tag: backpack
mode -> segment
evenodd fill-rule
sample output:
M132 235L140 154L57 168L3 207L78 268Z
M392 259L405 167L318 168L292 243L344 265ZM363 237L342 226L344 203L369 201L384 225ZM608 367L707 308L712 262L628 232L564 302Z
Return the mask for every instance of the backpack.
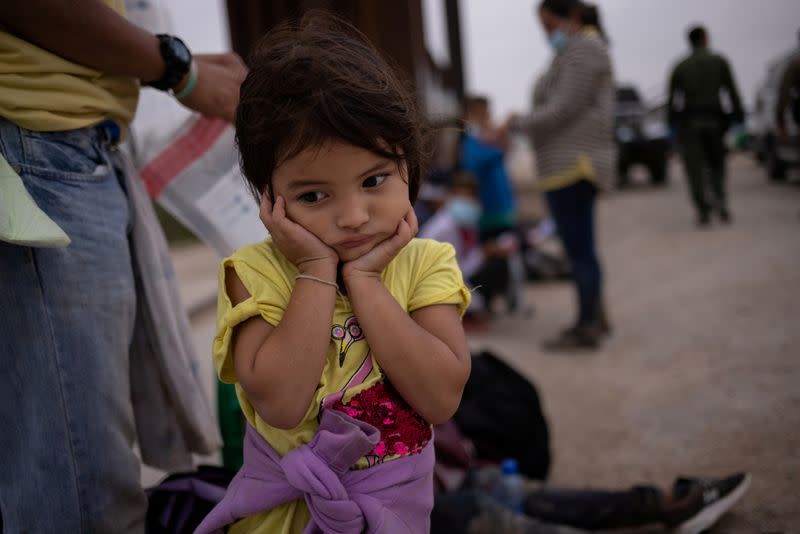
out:
M472 442L478 460L482 462L500 463L507 458L517 459L520 473L531 479L546 480L551 462L548 425L535 386L492 353L484 351L472 357L472 370L464 391L461 403L454 417L455 423L462 434Z

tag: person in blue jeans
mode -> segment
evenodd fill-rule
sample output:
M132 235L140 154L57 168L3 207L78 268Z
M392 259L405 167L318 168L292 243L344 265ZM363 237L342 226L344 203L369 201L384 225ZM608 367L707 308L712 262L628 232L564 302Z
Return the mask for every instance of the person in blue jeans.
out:
M538 179L571 266L577 296L578 312L575 321L554 338L543 345L546 350L597 349L610 328L602 302L602 271L596 250L594 205L597 191L608 187L614 173L616 151L613 138L614 78L605 35L599 27L599 15L595 7L591 17L586 17L586 6L579 0L541 0L536 13L554 53L550 66L534 85L531 113L523 117L513 117L507 126L523 131L528 135L536 153Z
M136 331L170 326L140 323L141 313L150 303L137 299L143 276L132 250L130 232L134 219L125 165L117 146L135 112L140 82L169 91L192 110L231 120L238 100L238 88L246 69L234 54L193 57L181 40L171 36L155 36L125 21L122 0L60 2L49 0L9 0L0 13L0 151L36 203L72 239L68 247L43 249L0 242L0 477L0 532L143 532L147 500L140 484L140 464L132 446L137 433L132 406L129 355Z

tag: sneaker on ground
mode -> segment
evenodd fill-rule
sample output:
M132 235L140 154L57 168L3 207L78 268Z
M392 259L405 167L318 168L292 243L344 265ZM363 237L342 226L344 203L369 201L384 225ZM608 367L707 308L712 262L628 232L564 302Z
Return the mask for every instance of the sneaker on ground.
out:
M673 532L679 534L698 534L709 528L743 496L750 484L751 476L745 473L738 473L727 477L716 479L684 478L678 478L673 485L673 503L688 500L696 503L694 514L670 526L674 526Z

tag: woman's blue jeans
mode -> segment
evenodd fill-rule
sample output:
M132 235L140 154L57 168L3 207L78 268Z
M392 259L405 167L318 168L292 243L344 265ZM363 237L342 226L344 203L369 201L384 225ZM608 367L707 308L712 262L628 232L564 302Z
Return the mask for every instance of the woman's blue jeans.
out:
M596 193L595 185L584 179L567 187L547 192L546 199L571 267L573 279L577 290L578 312L576 326L590 325L596 321L600 304L602 273L596 250L595 239L594 209Z
M1 530L7 533L30 532L143 532L146 498L140 486L140 464L132 449L135 433L129 381L129 352L136 312L136 294L129 242L130 212L110 133L103 127L51 133L30 132L0 118L0 152L22 178L34 200L73 240L66 248L33 248L0 242L0 518Z

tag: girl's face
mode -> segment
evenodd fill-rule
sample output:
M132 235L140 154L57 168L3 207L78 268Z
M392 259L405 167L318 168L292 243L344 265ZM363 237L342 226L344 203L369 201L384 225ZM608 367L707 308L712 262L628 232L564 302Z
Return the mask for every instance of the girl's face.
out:
M272 186L274 195L285 198L288 216L336 251L341 261L349 261L360 257L394 234L400 221L411 208L405 167L365 149L339 141L331 140L318 149L308 149L278 166L273 173Z

